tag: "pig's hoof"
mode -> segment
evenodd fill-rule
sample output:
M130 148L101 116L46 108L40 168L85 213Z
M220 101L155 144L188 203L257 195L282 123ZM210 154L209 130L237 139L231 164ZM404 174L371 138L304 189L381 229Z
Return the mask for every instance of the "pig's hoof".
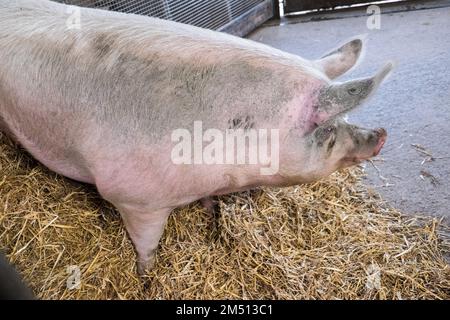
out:
M140 276L145 276L147 273L148 272L152 270L155 265L155 254L153 254L150 258L144 261L143 260L139 260L137 263L137 271Z

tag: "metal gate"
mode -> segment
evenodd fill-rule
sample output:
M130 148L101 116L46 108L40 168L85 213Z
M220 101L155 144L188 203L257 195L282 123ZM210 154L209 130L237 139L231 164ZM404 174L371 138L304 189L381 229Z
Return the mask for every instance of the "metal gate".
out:
M99 8L116 11L152 16L225 32L240 36L245 35L269 19L274 16L274 9L273 0L54 0L56 1L68 4Z
M374 2L374 0L284 0L284 13L291 13L301 11L319 9L326 9L344 5L350 5L354 4ZM389 1L387 0L380 0L383 1Z

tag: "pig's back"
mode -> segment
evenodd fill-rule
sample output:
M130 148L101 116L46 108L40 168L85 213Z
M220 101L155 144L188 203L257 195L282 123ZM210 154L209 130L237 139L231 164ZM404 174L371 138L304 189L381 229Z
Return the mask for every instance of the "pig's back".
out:
M139 131L148 135L157 135L196 120L205 120L217 118L217 112L223 112L223 104L233 108L227 100L233 97L232 92L223 93L224 89L231 91L266 81L277 82L276 77L267 67L268 61L308 69L308 63L302 59L256 43L224 34L159 19L84 8L81 12L81 29L68 29L66 24L70 15L66 6L48 1L0 0L0 85L14 95L23 109L33 107L33 111L48 114L71 114L81 120L94 120L102 125L108 124L120 130L122 135Z

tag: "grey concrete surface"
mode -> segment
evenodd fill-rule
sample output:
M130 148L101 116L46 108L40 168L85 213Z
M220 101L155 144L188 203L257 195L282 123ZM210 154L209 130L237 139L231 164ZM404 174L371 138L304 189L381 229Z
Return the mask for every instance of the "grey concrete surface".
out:
M398 63L393 73L366 105L350 114L349 121L367 127L385 127L388 132L388 140L379 157L374 162L378 170L369 163L365 163L368 175L366 184L370 185L375 189L391 204L406 213L439 216L446 216L447 223L450 219L450 192L449 188L450 170L450 7L444 7L422 10L396 11L381 15L381 30L369 30L366 25L367 15L351 16L330 20L310 21L302 23L298 20L285 20L283 25L276 25L272 22L252 33L249 38L307 58L316 58L348 38L360 34L367 34L367 48L364 59L358 67L342 78L344 80L373 74L386 60L392 60ZM434 158L429 162L425 153L429 153ZM418 145L424 148L421 153L414 145Z

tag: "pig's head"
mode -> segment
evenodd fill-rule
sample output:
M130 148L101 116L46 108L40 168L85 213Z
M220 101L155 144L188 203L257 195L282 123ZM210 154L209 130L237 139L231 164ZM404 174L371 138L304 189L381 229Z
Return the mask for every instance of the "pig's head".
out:
M282 159L280 169L281 176L293 181L314 181L326 176L337 170L357 164L374 156L378 155L386 140L387 136L386 130L382 128L376 129L367 129L358 127L348 123L341 119L337 119L325 123L297 142L296 146L287 143L284 150L281 155Z
M353 68L358 62L362 55L363 43L362 39L354 39L328 54L318 60L314 61L314 65L330 80L327 84L320 86L313 96L312 112L308 127L311 129L354 109L365 102L375 93L377 89L393 68L393 63L389 62L374 75L369 77L342 82L336 82L332 80Z

